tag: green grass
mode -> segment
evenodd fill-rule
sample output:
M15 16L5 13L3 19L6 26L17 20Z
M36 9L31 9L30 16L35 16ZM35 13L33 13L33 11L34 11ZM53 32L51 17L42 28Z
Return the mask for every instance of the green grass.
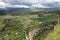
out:
M60 40L60 24L58 25L57 26L56 30L50 32L47 36L47 37L44 38L44 40Z
M4 26L3 25L2 23L3 21L3 16L0 16L0 27Z
M51 17L45 17L37 19L42 22L47 21L53 21L55 20Z

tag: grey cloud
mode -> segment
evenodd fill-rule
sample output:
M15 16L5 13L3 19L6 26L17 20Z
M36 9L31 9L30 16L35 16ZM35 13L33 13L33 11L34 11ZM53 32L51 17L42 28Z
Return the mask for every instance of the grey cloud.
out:
M60 7L60 1L58 0L0 0L0 3L2 2L6 4L6 5L1 4L3 5L0 4L0 7L1 6L6 7L19 7L17 6L15 5L19 5L20 8L21 5L25 5L21 7L23 7L36 8L45 8L56 7ZM39 4L39 5L38 6L38 4ZM12 5L13 6L11 6L11 5Z

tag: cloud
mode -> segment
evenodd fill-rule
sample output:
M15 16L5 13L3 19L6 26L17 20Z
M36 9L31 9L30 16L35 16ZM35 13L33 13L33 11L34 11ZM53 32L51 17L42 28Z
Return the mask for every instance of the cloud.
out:
M5 8L9 7L14 8L46 8L55 7L60 7L60 0L0 0L0 8ZM57 5L58 6L56 6L56 5Z
M47 3L49 3L60 2L60 0L41 0L41 2L42 4Z
M39 1L37 0L2 0L5 2L10 4L14 4L15 2L15 4L22 3L33 3L31 4L36 3Z
M14 8L29 8L29 6L25 5L9 5L5 7Z
M10 4L11 2L12 1L13 2L12 0L9 2L10 1L6 0L7 2L7 3L1 0L0 1L0 8L8 8L6 7L11 8L9 7L14 8L29 8L29 6L25 5L21 4L23 5L17 4Z
M32 7L37 8L50 8L50 7L39 4L35 4L33 5L32 6Z
M6 4L4 2L0 1L0 8L5 8Z

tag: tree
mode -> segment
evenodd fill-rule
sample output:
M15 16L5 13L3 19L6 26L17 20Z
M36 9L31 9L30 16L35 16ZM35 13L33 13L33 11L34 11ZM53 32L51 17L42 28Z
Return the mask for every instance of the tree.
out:
M55 14L57 17L57 23L60 24L60 10L56 10L55 13Z

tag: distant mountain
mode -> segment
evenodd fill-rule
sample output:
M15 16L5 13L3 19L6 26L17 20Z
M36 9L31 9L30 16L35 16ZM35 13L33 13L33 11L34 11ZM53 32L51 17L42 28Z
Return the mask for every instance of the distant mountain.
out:
M29 10L29 8L11 8L1 9L0 7L0 10L11 11L18 11Z
M24 10L28 10L30 8L6 8L10 11L16 11L21 10L19 11Z
M60 8L35 8L37 9L32 9L32 11L51 11L60 10Z
M27 10L31 10L35 11L33 10L38 11L51 11L56 10L60 10L60 7L56 7L52 8L37 8L33 9L27 8L8 8L4 9L0 8L0 10L11 11L22 11L23 12Z
M24 8L8 8L8 10L0 10L0 15L3 15L7 14L8 12L8 14L17 15L30 14L35 14L42 13L46 11L46 12L53 11L60 10L60 8L38 8L34 9ZM4 14L2 14L2 13L3 13Z

